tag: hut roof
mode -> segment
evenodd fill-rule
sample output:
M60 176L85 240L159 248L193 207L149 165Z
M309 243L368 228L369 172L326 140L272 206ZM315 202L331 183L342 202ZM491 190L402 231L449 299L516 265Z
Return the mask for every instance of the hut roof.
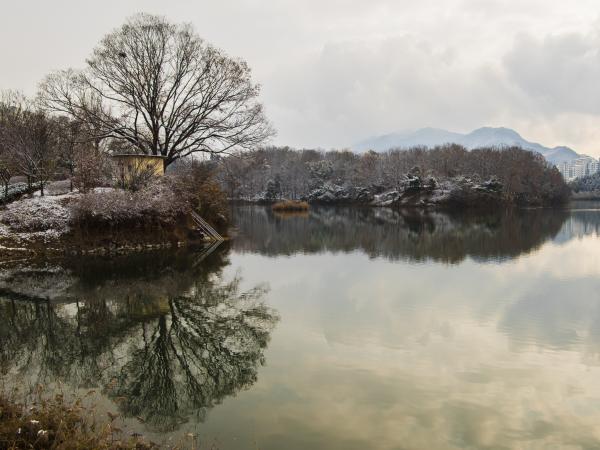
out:
M134 157L151 158L166 159L166 157L161 155L157 155L137 154L114 154L110 156L113 157L117 158L124 157Z

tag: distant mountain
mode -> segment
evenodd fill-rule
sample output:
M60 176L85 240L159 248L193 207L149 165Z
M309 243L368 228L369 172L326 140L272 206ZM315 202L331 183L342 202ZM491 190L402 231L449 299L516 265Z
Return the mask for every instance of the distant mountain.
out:
M451 143L459 144L469 149L494 146L518 146L542 154L549 162L556 164L578 158L580 155L570 148L562 146L551 148L546 147L538 143L527 141L518 133L512 129L501 127L497 128L489 127L483 127L466 134L457 133L435 128L424 128L413 132L389 134L365 140L354 146L354 150L359 151L373 150L378 151L383 151L393 148L408 148L418 146L431 147Z

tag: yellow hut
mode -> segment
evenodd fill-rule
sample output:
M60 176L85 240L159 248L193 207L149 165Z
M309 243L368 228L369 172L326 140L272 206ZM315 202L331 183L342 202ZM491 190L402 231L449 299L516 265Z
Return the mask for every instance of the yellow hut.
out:
M142 179L146 179L153 176L163 176L165 171L164 166L165 157L156 155L132 154L113 154L112 158L115 164L115 176L122 185L128 185Z

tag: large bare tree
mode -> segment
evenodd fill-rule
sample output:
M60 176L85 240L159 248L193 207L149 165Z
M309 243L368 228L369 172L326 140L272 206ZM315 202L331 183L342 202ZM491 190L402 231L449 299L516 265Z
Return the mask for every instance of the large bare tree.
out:
M90 124L98 139L110 139L139 153L164 156L167 165L180 158L197 153L221 153L236 149L252 148L266 141L274 133L257 99L261 88L251 80L251 72L246 62L232 58L203 41L190 25L175 25L161 17L145 14L139 14L127 20L123 26L104 37L87 61L87 66L83 71L66 70L49 75L41 85L40 97L45 107L53 111L68 114L73 118Z

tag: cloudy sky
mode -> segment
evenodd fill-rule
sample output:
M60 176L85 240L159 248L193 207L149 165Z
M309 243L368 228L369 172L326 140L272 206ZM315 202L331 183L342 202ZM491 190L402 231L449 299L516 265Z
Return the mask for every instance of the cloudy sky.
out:
M0 88L18 88L33 94L39 81L48 71L68 67L80 67L102 35L121 24L127 16L140 11L164 15L174 21L192 22L202 37L233 55L245 58L254 69L255 79L263 85L262 98L269 116L279 133L274 143L303 147L344 147L374 135L429 126L464 132L484 125L513 127L526 138L550 146L567 144L580 152L600 157L600 3L596 0L372 0L230 0L226 1L188 0L107 0L91 3L78 0L30 1L2 1L0 21Z

